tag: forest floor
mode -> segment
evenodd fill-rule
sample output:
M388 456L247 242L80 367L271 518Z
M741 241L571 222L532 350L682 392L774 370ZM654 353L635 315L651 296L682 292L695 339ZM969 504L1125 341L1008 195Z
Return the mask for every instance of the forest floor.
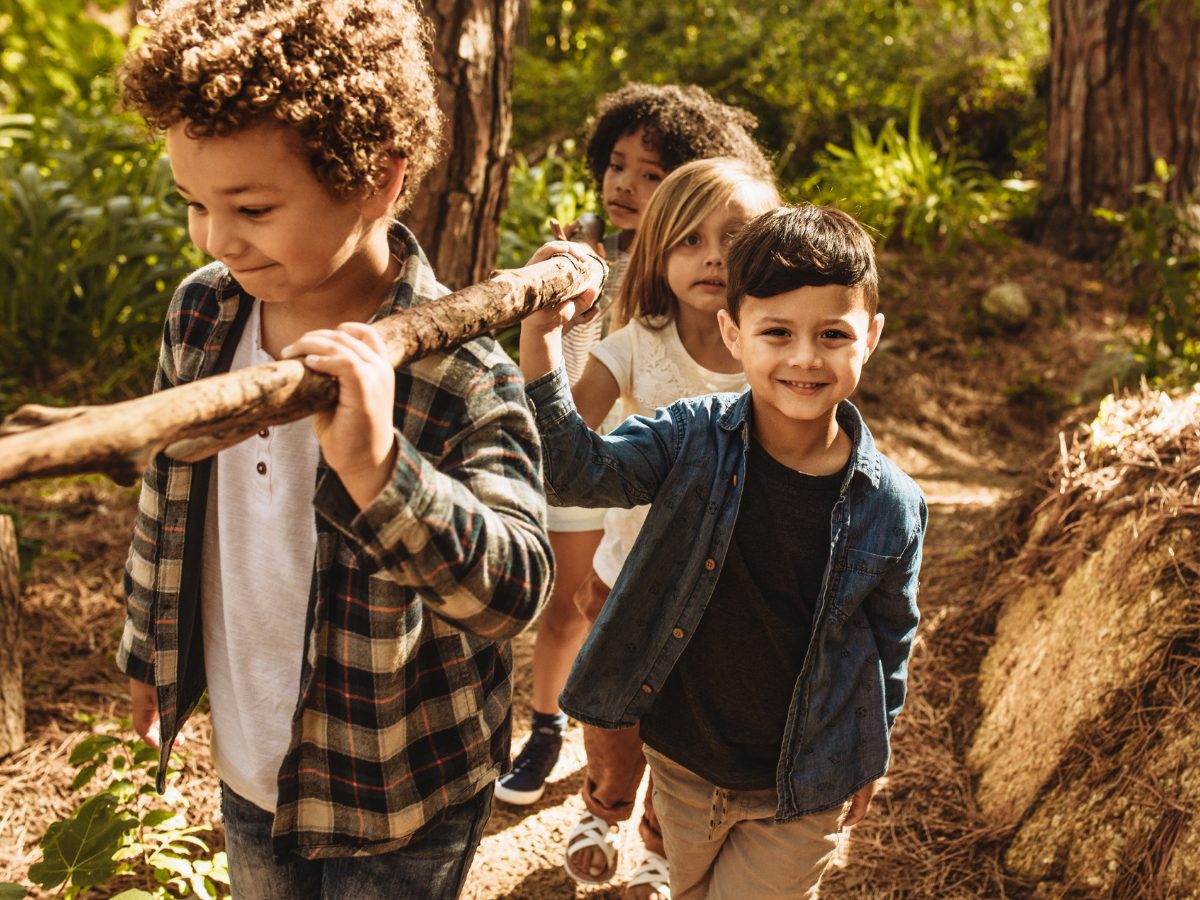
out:
M939 652L939 627L957 609L968 603L995 561L1008 505L1058 445L1058 429L1106 391L1116 356L1104 347L1121 327L1121 296L1098 268L1069 262L1020 243L987 249L969 248L945 260L915 261L884 253L881 310L889 317L883 343L866 370L857 400L880 446L921 484L931 505L920 601L924 616L911 669L909 702L894 732L892 771L866 822L849 832L823 894L828 897L937 897L1022 896L1033 888L1004 878L998 860L1002 837L978 816L962 756L971 732L972 665L987 644L981 634L976 651ZM136 495L97 477L36 482L0 490L0 506L18 512L22 536L42 541L42 552L23 585L24 672L28 746L0 761L0 881L22 881L39 855L37 844L49 823L76 809L83 797L71 791L70 751L88 732L79 713L110 723L128 714L127 687L112 662L122 619L121 577ZM572 723L546 795L530 808L496 805L469 877L465 898L617 898L621 880L640 860L636 830L630 823L621 831L621 867L614 887L586 888L572 882L560 867L565 839L583 809L578 794L584 773L581 731ZM215 817L216 782L208 761L208 717L196 714L189 725L181 787L192 823L213 825L212 844L222 841ZM1021 283L1034 307L1032 319L1016 332L992 329L977 311L986 289L1004 280ZM514 641L517 677L514 715L516 748L527 736L532 632Z

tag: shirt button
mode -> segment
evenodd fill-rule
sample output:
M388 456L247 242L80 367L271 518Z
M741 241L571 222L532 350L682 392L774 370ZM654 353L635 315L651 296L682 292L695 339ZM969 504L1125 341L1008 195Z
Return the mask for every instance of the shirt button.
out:
M265 475L267 471L267 466L265 462L259 461L256 466L256 471L261 475Z
M258 432L258 436L265 439L269 436L269 428L263 428Z
M652 689L651 685L644 683L641 687L642 692L648 694L652 693Z
M738 481L738 477L735 473L732 477L731 481L732 485L736 487Z
M709 571L713 571L716 567L716 563L714 559L710 558L705 560L704 565L705 569Z
M677 639L681 639L684 635L683 629L677 627L672 630L672 636Z

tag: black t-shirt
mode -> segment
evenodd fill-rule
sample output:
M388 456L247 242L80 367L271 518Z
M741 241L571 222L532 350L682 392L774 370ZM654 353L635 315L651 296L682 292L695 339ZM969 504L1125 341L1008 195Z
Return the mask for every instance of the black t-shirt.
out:
M808 476L782 465L752 439L746 467L746 482L731 542L716 585L696 631L639 728L646 744L722 788L745 790L775 788L777 766L789 707L811 638L814 617L830 552L831 514L847 470L828 476Z

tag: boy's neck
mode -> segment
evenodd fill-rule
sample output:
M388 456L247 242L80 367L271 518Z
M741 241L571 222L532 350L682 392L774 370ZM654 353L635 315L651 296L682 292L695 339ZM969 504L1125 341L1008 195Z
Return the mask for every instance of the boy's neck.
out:
M697 364L710 371L726 374L742 372L742 364L733 357L722 338L715 313L704 312L679 304L675 318L675 327L681 343L688 354Z
M754 402L755 396L751 393L753 435L764 450L778 462L796 471L815 476L831 475L841 471L853 451L853 443L849 435L837 422L835 407L818 419L806 420L791 419L778 415L778 411L765 409Z
M300 296L263 301L261 313L263 348L273 357L278 358L280 351L307 332L318 329L332 329L345 322L367 322L375 315L399 275L402 265L391 252L387 229L383 228L376 232L358 254L338 270L337 277L318 291Z

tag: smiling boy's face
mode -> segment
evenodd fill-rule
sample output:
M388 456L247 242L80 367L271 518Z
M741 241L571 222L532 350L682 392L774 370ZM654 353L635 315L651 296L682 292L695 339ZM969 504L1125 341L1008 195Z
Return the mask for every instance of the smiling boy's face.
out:
M264 301L292 301L328 295L355 284L369 255L378 252L379 219L387 214L378 195L366 199L344 200L333 195L315 178L295 131L271 123L241 130L225 137L188 137L184 122L167 129L166 148L180 195L188 202L189 233L196 246L224 264L247 292Z
M667 173L662 165L660 155L654 147L644 142L644 130L639 129L622 136L614 143L603 179L602 192L605 211L610 222L619 230L637 230L647 202Z
M742 363L752 394L756 427L789 429L811 423L823 426L829 422L838 404L853 393L859 382L864 363L879 342L885 317L868 312L862 289L836 285L802 287L767 298L744 296L740 306L738 323L724 309L719 315L723 337L731 353Z

